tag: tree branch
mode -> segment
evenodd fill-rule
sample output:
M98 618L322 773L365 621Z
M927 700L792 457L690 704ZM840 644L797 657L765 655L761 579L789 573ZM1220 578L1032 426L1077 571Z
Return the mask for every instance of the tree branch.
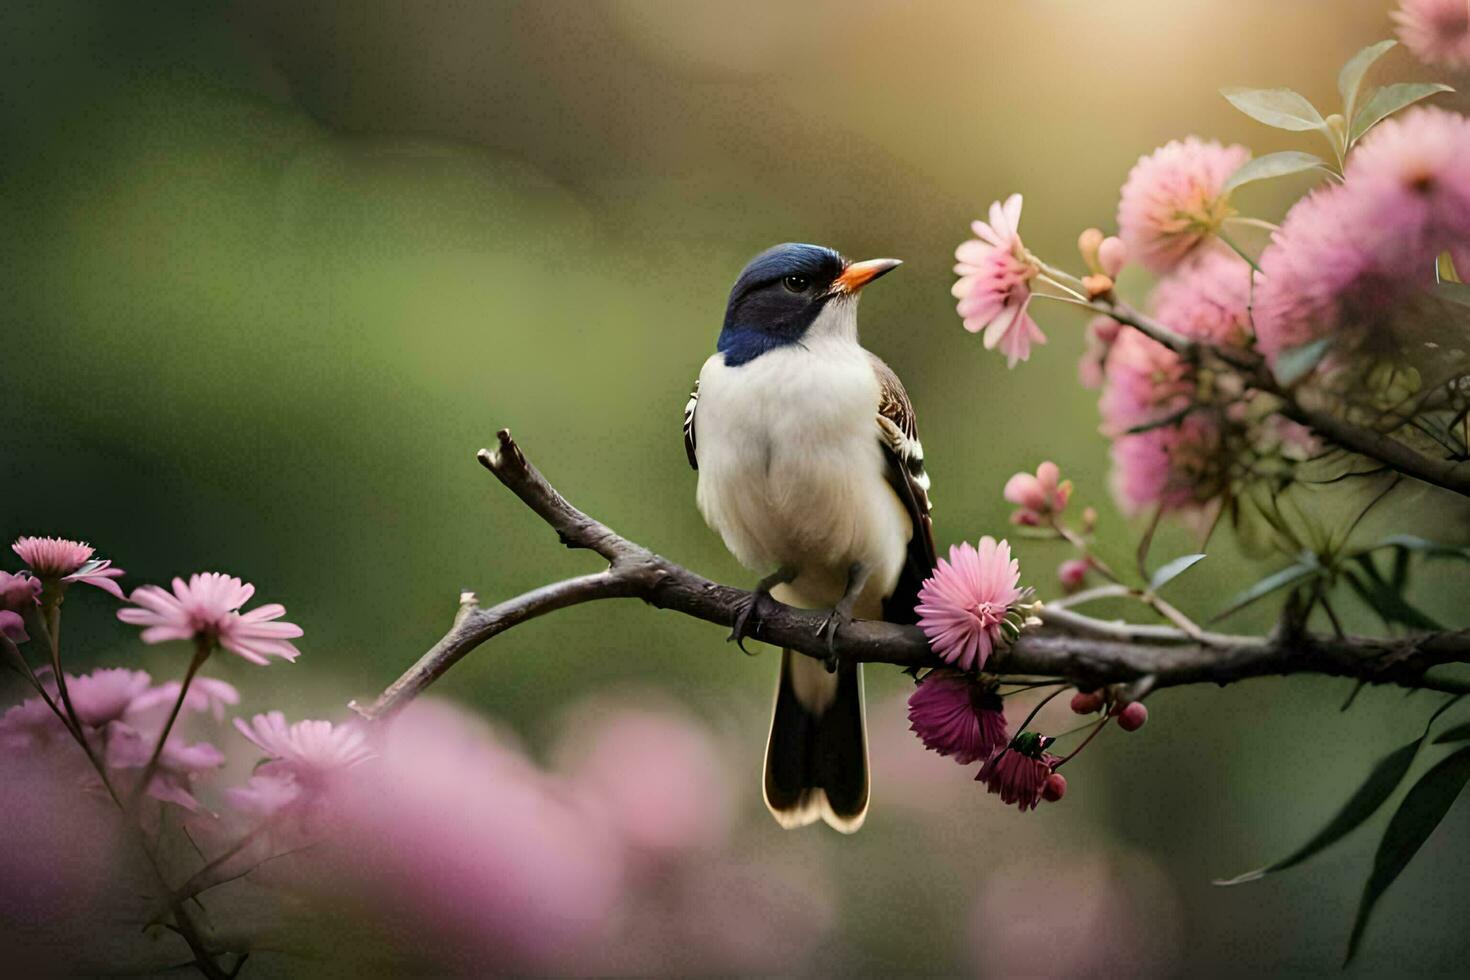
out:
M1093 309L1134 328L1186 358L1195 358L1206 352L1240 372L1248 386L1280 398L1279 414L1311 429L1342 448L1381 462L1400 473L1465 496L1470 496L1470 462L1432 458L1383 433L1357 425L1332 413L1301 405L1292 391L1279 384L1262 358L1252 352L1231 350L1205 344L1177 333L1167 326L1116 301L1100 298L1087 304Z
M1174 627L1102 621L1067 608L1041 609L1043 625L1024 634L1010 649L993 655L985 669L1000 676L1055 677L1087 687L1113 683L1134 683L1153 688L1202 683L1224 684L1267 675L1313 674L1457 693L1470 692L1470 681L1426 676L1433 666L1470 662L1470 631L1436 633L1404 638L1337 637L1281 634L1263 638L1205 632L1193 637ZM610 563L604 570L544 586L484 609L473 593L465 592L450 630L370 706L351 706L370 721L393 715L476 647L520 623L569 606L606 599L631 598L727 627L752 597L749 591L715 583L626 539L568 503L524 456L507 430L500 431L497 451L480 450L478 461L555 531L568 547L594 551ZM925 668L940 665L919 628L875 621L853 621L837 629L836 654L846 661ZM818 633L826 612L796 609L772 602L757 626L757 639L821 659L827 655L826 640Z

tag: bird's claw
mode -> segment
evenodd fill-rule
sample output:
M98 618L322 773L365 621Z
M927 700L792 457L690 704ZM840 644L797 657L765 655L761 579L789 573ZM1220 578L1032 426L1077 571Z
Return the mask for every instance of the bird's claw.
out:
M734 642L741 651L749 656L755 656L758 651L750 651L744 645L744 639L759 632L761 617L756 607L770 598L766 592L756 590L742 605L733 623L731 632L726 642ZM755 619L754 628L747 630L753 615Z
M837 607L832 609L819 626L817 630L817 636L826 638L827 654L823 661L828 673L835 673L838 665L838 657L836 651L836 638L838 630L852 621L851 616L843 609Z

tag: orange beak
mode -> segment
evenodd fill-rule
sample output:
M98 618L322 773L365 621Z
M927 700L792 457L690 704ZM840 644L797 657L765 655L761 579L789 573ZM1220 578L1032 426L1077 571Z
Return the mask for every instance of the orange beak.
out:
M864 261L849 264L833 283L830 291L835 295L854 295L864 286L902 264L901 260L884 258Z

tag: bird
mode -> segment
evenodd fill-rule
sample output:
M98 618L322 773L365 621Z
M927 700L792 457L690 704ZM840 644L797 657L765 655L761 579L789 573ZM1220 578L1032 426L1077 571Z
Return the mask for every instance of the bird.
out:
M687 459L697 474L696 502L705 521L744 567L763 576L734 619L730 639L742 644L772 601L829 612L822 625L829 652L825 660L784 648L764 762L763 799L778 823L787 829L822 821L840 832L854 833L866 819L870 796L861 664L838 660L832 645L838 629L853 618L915 623L918 591L935 566L928 477L911 401L901 381L885 362L859 344L856 307L863 288L902 264L894 258L852 262L830 247L786 242L763 251L745 266L730 291L715 353L705 361L684 411L683 430Z

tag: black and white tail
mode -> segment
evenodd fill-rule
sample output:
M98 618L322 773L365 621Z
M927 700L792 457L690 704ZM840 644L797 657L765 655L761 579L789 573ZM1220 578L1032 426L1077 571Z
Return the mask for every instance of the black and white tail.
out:
M794 828L822 820L843 833L853 833L863 824L869 804L869 776L863 700L861 664L843 663L831 674L821 661L790 650L783 650L779 683L765 759L764 796L768 808L783 827Z

